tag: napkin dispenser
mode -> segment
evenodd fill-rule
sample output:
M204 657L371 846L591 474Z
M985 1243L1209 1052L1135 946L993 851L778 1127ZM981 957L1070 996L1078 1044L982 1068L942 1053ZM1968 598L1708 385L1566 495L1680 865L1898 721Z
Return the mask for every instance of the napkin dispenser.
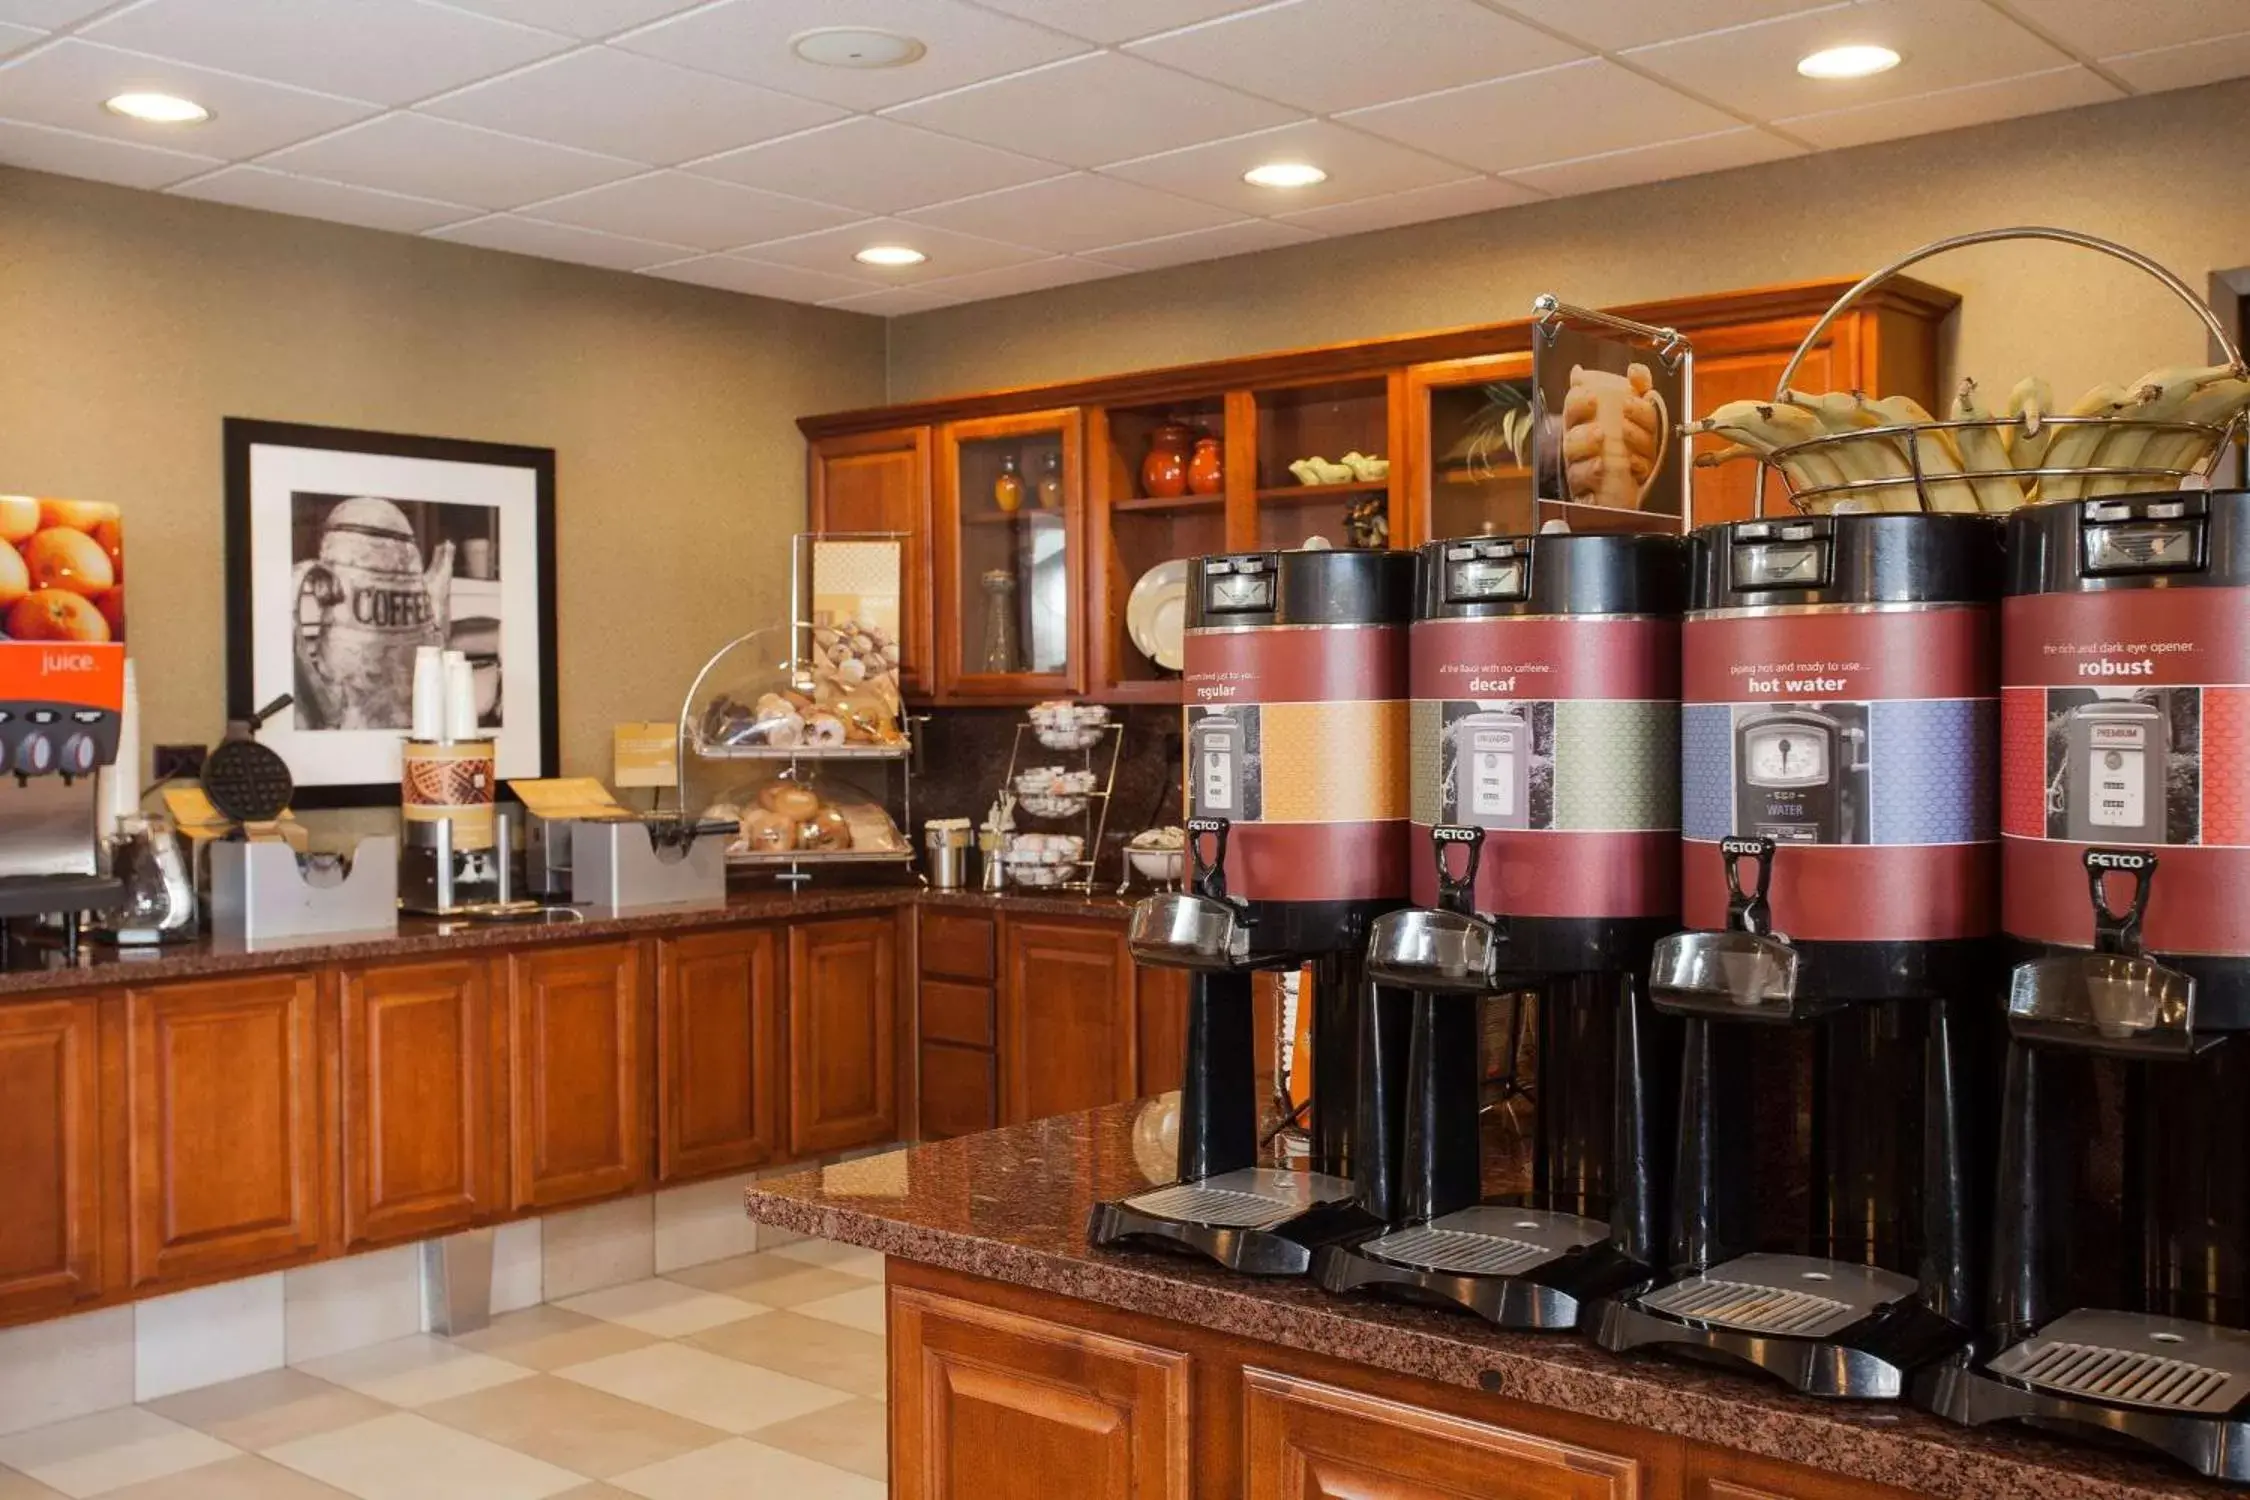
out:
M572 904L610 910L657 906L724 904L726 889L725 846L738 830L734 821L654 815L628 820L587 820L570 823L570 884Z
M207 846L212 934L223 941L245 943L366 932L395 932L398 923L399 851L395 835L363 837L350 854L300 853L282 840L215 840Z

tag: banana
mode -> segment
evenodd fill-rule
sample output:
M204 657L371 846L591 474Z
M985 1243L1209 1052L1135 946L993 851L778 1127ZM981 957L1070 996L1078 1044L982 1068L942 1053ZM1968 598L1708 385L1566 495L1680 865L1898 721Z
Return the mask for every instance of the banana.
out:
M2042 466L2051 469L2081 469L2091 464L2107 433L2101 419L2060 427L2045 453ZM2090 390L2064 414L2076 418L2102 419L2117 416L2131 404L2132 394L2115 385L2103 382ZM2041 502L2074 501L2083 497L2089 481L2080 474L2051 475L2040 482L2036 499Z
M2171 440L2195 435L2165 432L2151 425L2179 421L2187 405L2200 390L2231 375L2231 365L2195 367L2175 366L2151 371L2132 387L2133 404L2121 415L2117 430L2106 435L2094 458L2095 466L2148 469L2170 466L2159 462L2178 448ZM2157 490L2170 482L2162 474L2147 473L2098 477L2086 489L2088 498ZM2194 452L2196 445L2191 443L2186 451Z
M2202 386L2179 405L2172 420L2223 428L2250 406L2250 380L2229 374ZM2152 435L2141 459L2146 466L2188 474L2201 466L2210 455L2214 440L2203 432L2167 432Z
M1911 438L1883 439L1898 446L1905 472L1912 475L1918 462L1921 479L1922 502L1932 511L1974 513L1980 509L1978 494L1960 477L1964 468L1961 454L1949 430L1927 426L1936 419L1913 398L1901 395L1865 403L1881 424L1920 427ZM1911 486L1898 488L1911 497Z
M1998 427L1972 426L1954 430L1954 436L1980 509L1989 513L2009 511L2024 504L2024 490L2015 478L1996 472L2011 467L2010 455ZM1976 380L1964 377L1960 383L1951 414L1957 420L1976 422L1990 420L1990 413L1978 402Z
M1692 432L1717 434L1762 459L1769 459L1775 451L1802 443L1820 435L1819 425L1808 413L1789 407L1749 400L1725 403L1692 427ZM1843 484L1846 478L1826 452L1792 454L1778 463L1794 490Z
M2056 430L2047 425L2045 419L2054 413L2055 405L2051 386L2043 377L2029 376L2018 382L2011 392L2005 413L2013 425L2005 432L2010 447L2011 467L2038 468Z

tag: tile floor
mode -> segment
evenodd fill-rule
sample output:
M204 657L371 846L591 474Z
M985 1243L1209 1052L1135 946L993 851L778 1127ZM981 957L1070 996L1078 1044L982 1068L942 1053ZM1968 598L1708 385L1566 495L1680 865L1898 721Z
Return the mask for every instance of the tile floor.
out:
M497 1316L486 1330L452 1339L421 1334L0 1438L0 1500L103 1496L115 1500L605 1500L701 1500L710 1496L786 1496L793 1500L881 1500L885 1495L885 1365L880 1257L838 1244L805 1240Z

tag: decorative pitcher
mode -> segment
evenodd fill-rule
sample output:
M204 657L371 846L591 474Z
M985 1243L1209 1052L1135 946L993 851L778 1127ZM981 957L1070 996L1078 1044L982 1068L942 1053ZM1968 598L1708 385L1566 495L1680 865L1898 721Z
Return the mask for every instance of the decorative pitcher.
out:
M447 644L454 543L438 542L425 568L413 529L404 512L391 501L363 496L338 503L323 522L317 557L298 563L293 575L296 627L297 710L300 727L311 729L409 729L415 649Z

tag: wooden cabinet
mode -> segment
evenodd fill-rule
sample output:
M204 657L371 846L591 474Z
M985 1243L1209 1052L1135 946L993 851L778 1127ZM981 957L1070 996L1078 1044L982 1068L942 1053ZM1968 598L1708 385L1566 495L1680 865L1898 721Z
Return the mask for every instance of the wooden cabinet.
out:
M1646 1494L1640 1463L1626 1454L1602 1452L1269 1370L1244 1371L1245 1500L1352 1500L1379 1495L1389 1500L1637 1500Z
M993 1129L998 1123L997 1060L994 1051L926 1040L920 1044L919 1135L922 1140L939 1140Z
M814 439L808 451L811 528L821 532L894 532L904 535L901 682L906 691L919 694L932 688L930 559L931 519L931 429L923 425Z
M809 1155L890 1141L897 1137L896 1033L898 1012L896 924L891 913L800 922L790 929L788 1032L789 1151L793 1155Z
M1135 1095L1143 1097L1181 1088L1185 1062L1189 975L1186 971L1135 966L1133 973L1136 1026Z
M1083 690L1085 683L1084 518L1080 413L1066 408L949 423L939 429L934 535L937 692L948 698L1014 700Z
M639 944L620 942L511 953L506 960L510 1089L510 1200L515 1209L542 1209L622 1193L642 1183L647 1177L650 1136L650 1091L645 1076L649 1025Z
M890 1298L892 1489L895 1500L1046 1500L1063 1493L1075 1500L1186 1500L1191 1493L1190 1358L1177 1352L917 1290L894 1290Z
M488 997L488 966L481 959L341 970L339 976L343 1234L348 1249L435 1235L466 1226L494 1209L495 1040Z
M102 1197L100 1171L103 1102L97 1001L91 997L0 1006L0 1165L6 1210L0 1212L0 1322L61 1312L102 1292Z
M747 1169L769 1160L780 1146L780 1014L784 955L782 934L775 928L746 928L659 940L657 947L657 1176L664 1181Z
M1133 1006L1135 970L1120 921L1008 915L1002 925L1004 965L999 995L1002 1120L1010 1124L1134 1098L1137 1018Z
M325 1187L336 1153L316 1013L319 984L311 973L281 973L136 990L127 997L131 1231L131 1278L135 1285L268 1269L313 1256L323 1248Z
M1684 1500L1915 1500L1911 1492L1839 1476L1819 1470L1706 1445L1687 1445Z
M995 918L985 913L924 907L919 913L918 1054L918 1138L930 1141L990 1129L999 1123L996 1016L997 926Z

